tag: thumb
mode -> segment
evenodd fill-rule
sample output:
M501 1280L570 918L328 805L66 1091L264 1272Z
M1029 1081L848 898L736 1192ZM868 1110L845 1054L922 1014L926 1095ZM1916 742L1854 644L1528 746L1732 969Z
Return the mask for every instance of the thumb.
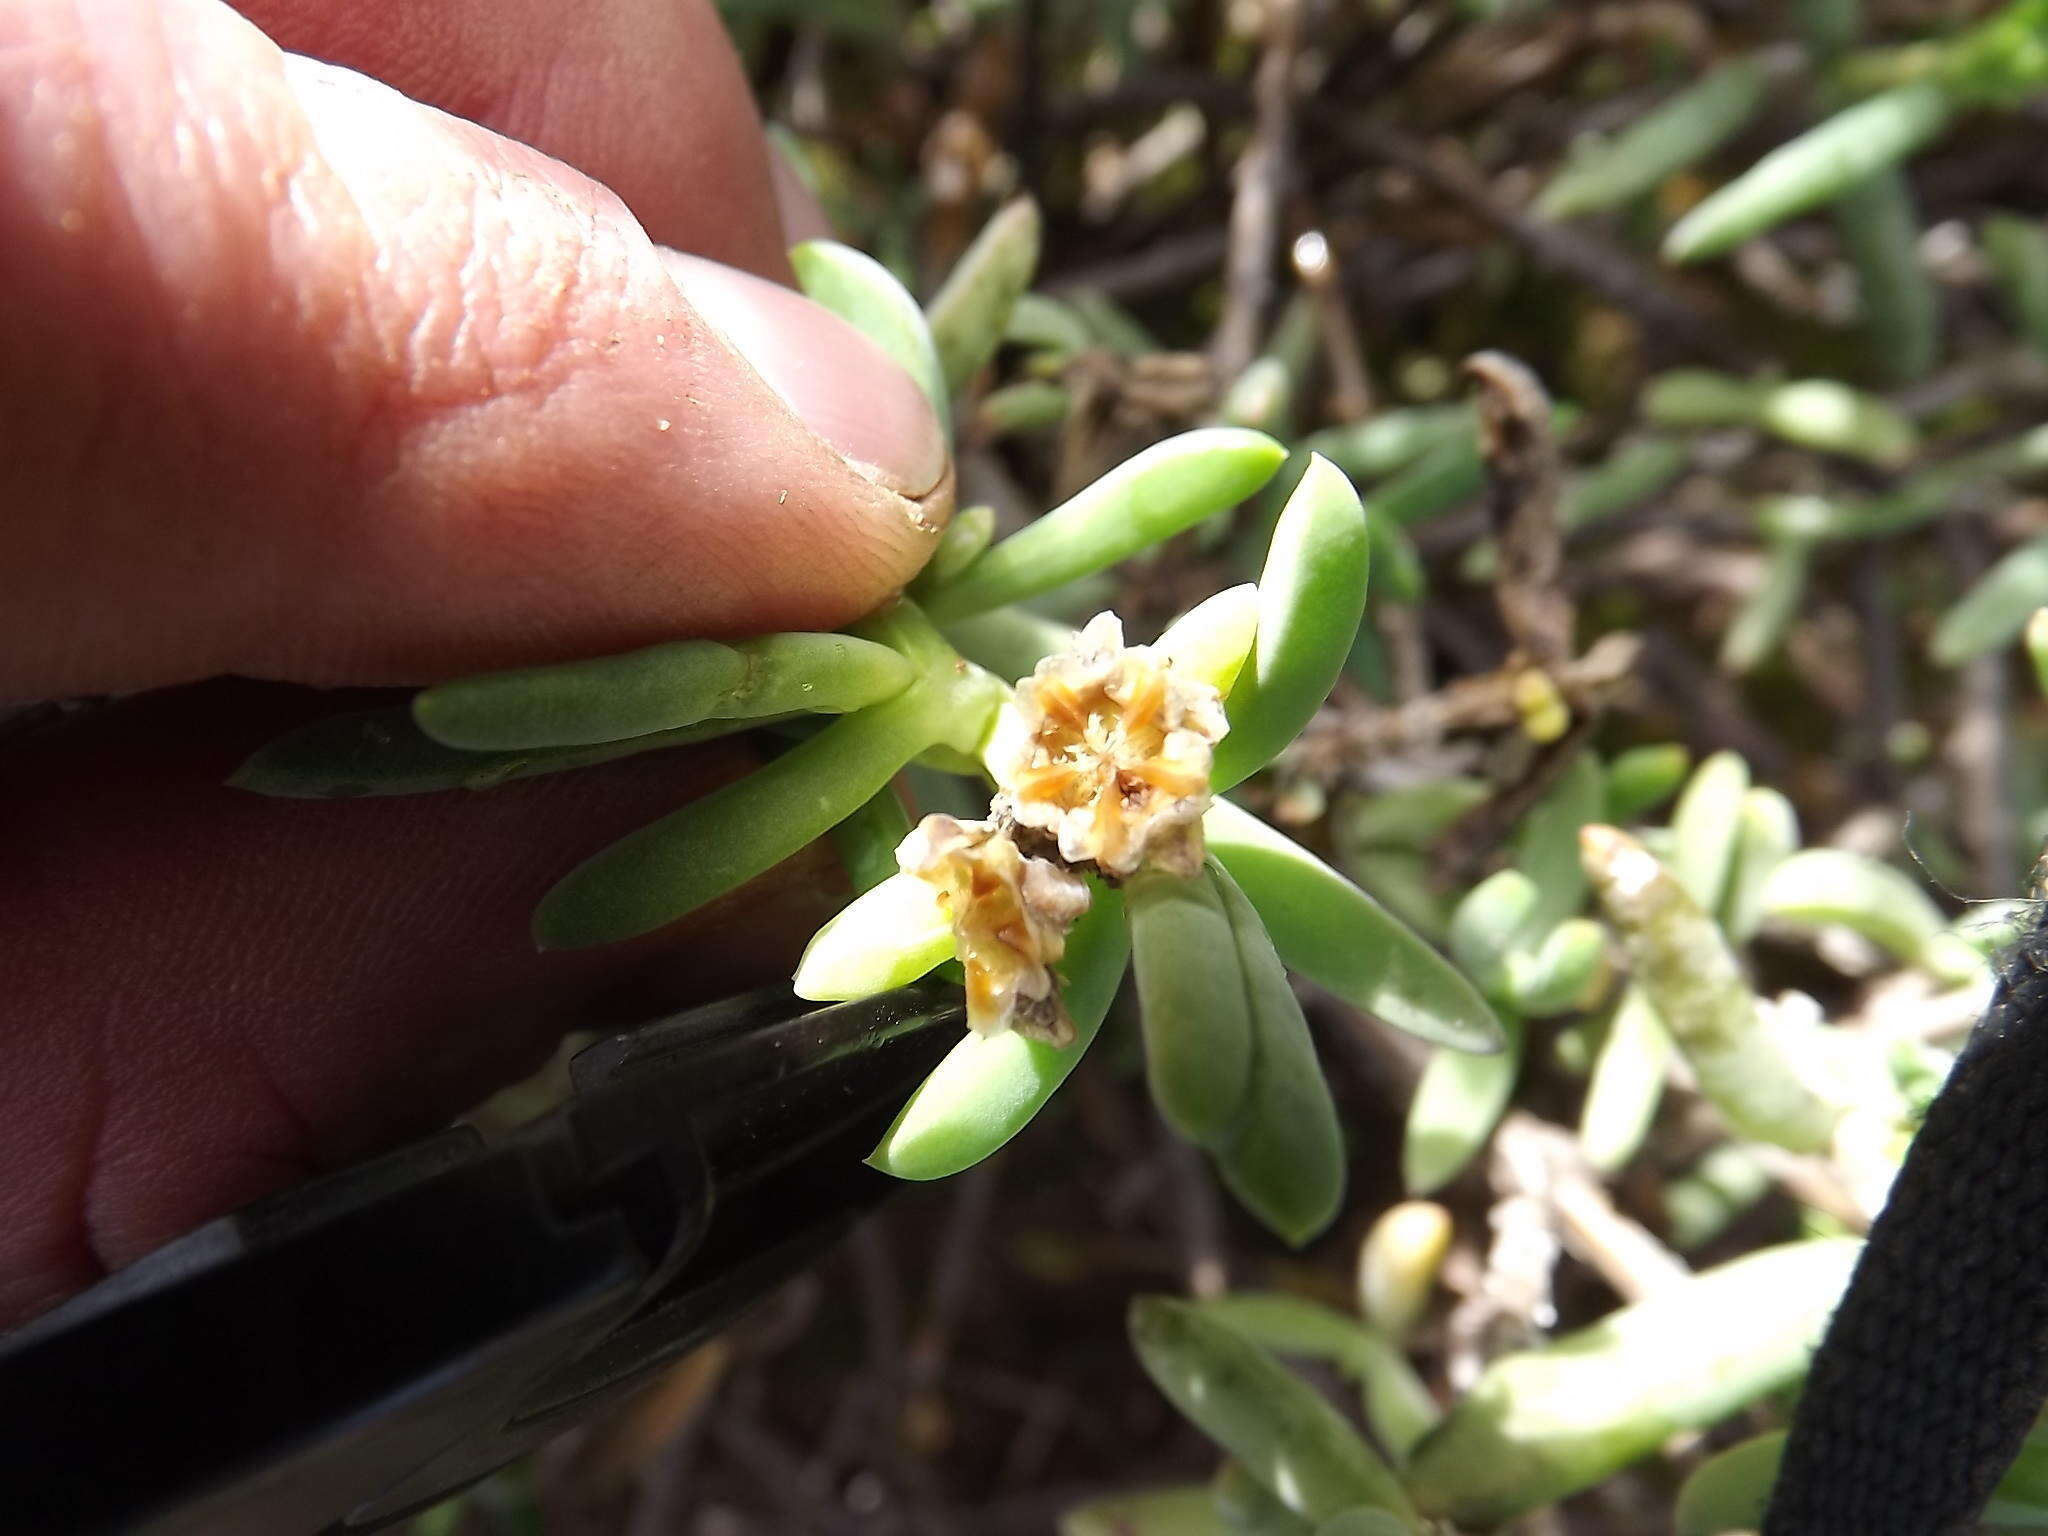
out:
M950 506L950 477L940 428L915 384L851 328L784 288L656 246L610 192L563 165L343 70L282 53L217 0L29 0L0 9L0 357L0 503L0 699L143 687L229 671L315 682L411 682L479 668L613 650L680 634L837 625L874 606L918 568Z

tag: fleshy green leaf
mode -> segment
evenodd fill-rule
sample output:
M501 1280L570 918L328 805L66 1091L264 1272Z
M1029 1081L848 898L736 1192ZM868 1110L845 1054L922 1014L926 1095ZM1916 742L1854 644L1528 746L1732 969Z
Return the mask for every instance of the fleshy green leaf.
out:
M1046 295L1027 292L1019 296L1012 308L1004 333L1004 340L1025 348L1063 357L1086 350L1093 342L1087 321L1070 305Z
M1025 379L990 391L975 404L973 419L975 430L984 439L995 439L1046 431L1058 426L1066 420L1072 409L1072 394L1065 386L1048 380Z
M1132 876L1124 888L1135 980L1140 1004L1148 1080L1153 1100L1173 1130L1198 1144L1211 1145L1235 1123L1245 1106L1253 1072L1253 1005L1236 935L1218 884L1207 869L1186 878L1147 868Z
M1476 778L1445 777L1366 796L1351 797L1340 804L1334 829L1341 849L1395 848L1419 851L1427 848L1458 819L1490 798L1489 786Z
M1217 1510L1215 1496L1207 1486L1195 1486L1109 1496L1068 1511L1059 1521L1058 1536L1233 1536Z
M1672 1049L1669 1037L1646 994L1637 986L1626 988L1614 1012L1593 1069L1581 1111L1579 1138L1589 1163L1605 1175L1624 1168L1644 1143L1661 1101Z
M1362 422L1319 430L1302 441L1304 452L1325 456L1356 483L1374 480L1408 467L1429 452L1448 443L1463 443L1468 457L1476 461L1476 424L1470 408L1457 405L1407 408L1381 412Z
M1395 1475L1321 1396L1236 1330L1204 1315L1198 1307L1164 1297L1140 1297L1131 1303L1128 1328L1141 1365L1166 1397L1296 1515L1316 1522L1360 1506L1386 1509L1402 1516L1414 1531L1413 1508Z
M1170 625L1155 645L1169 660L1178 675L1205 682L1227 696L1251 653L1259 624L1259 595L1256 586L1246 583L1213 594Z
M1940 343L1941 301L1919 250L1924 223L1904 169L1893 167L1876 173L1850 188L1833 206L1834 217L1856 274L1862 326L1870 353L1885 381L1895 385L1907 385L1926 375L1936 363Z
M1212 1485L1212 1493L1218 1513L1231 1536L1315 1536L1314 1524L1293 1513L1267 1488L1235 1461L1226 1461L1218 1470Z
M1759 529L1767 535L1822 540L1877 538L1897 534L1923 525L1947 513L1958 500L2004 480L2048 471L2048 425L1943 460L1911 475L1890 492L1866 500L1798 495L1761 498L1756 506Z
M1857 458L1895 469L1909 460L1918 447L1918 434L1911 422L1883 400L1827 378L1781 382L1741 379L1704 370L1680 370L1657 377L1645 392L1644 409L1649 420L1667 426L1742 425L1770 432L1800 446Z
M1418 850L1393 847L1369 847L1339 852L1343 872L1393 916L1431 944L1440 945L1445 939L1448 922L1447 902L1434 886L1436 864L1428 854Z
M1499 1014L1507 1047L1496 1055L1477 1057L1450 1050L1435 1051L1417 1083L1404 1126L1403 1182L1410 1195L1432 1194L1454 1180L1484 1148L1512 1096L1522 1063L1524 1028L1520 1016L1508 1009ZM1507 868L1479 883L1460 901L1451 919L1450 947L1462 970L1491 996L1506 997L1508 956L1533 932L1543 900L1539 886L1522 870Z
M1739 944L1754 937L1764 918L1763 893L1773 871L1799 849L1800 835L1796 811L1789 799L1776 789L1755 786L1741 800L1731 866L1721 897L1721 922L1730 939Z
M2042 535L2012 550L1983 574L1962 598L1943 615L1932 639L1931 654L1937 664L1953 667L2011 644L2021 636L2031 615L2048 599L2048 535Z
M1692 1069L1702 1093L1738 1133L1799 1151L1817 1151L1828 1145L1840 1112L1806 1084L1784 1042L1767 1024L1719 927L1674 875L1637 841L1611 827L1587 828L1582 841L1586 870L1601 902L1628 949L1634 975Z
M1673 1246L1684 1253L1696 1250L1717 1239L1737 1217L1757 1206L1774 1188L1772 1175L1752 1148L1737 1142L1723 1142L1709 1149L1689 1170L1665 1184L1663 1200L1665 1223Z
M1659 425L1676 428L1754 425L1770 384L1701 368L1685 368L1663 373L1649 380L1642 394L1641 408L1646 420Z
M1223 423L1285 435L1290 427L1293 391L1286 364L1278 357L1262 356L1253 360L1229 386L1218 406L1217 415Z
M1804 606L1812 565L1814 541L1798 536L1768 536L1764 577L1745 599L1724 631L1718 662L1721 671L1736 677L1747 675L1775 654L1790 626Z
M830 836L857 897L892 878L898 871L895 852L912 828L908 814L893 786L886 786L858 810L833 828Z
M425 689L413 699L413 715L422 732L445 745L471 751L500 751L592 745L688 727L710 720L753 720L802 712L843 714L900 694L916 676L911 662L886 646L840 634L791 633L731 642L683 640L611 657L473 676Z
M1801 851L1779 863L1763 886L1758 902L1765 916L1811 925L1836 924L1849 927L1907 964L1922 963L1930 943L1946 928L1940 911L1913 877L1889 865L1845 850L1816 848Z
M1421 1510L1465 1524L1491 1526L1601 1482L1682 1431L1703 1429L1799 1378L1853 1267L1861 1244L1837 1238L1768 1249L1709 1271L1538 1350L1498 1358L1411 1458L1404 1480Z
M1538 930L1537 916L1543 900L1541 889L1531 877L1519 869L1506 869L1486 878L1464 896L1453 914L1449 943L1451 952L1463 973L1471 978L1490 996L1503 990L1506 959L1513 947Z
M1077 1064L1097 1032L1123 976L1128 950L1120 896L1096 887L1091 907L1070 932L1060 971L1064 978L1063 999L1077 1032L1076 1044L1063 1050L1010 1033L964 1037L914 1093L867 1161L897 1178L921 1181L943 1178L971 1167L999 1149L1032 1119Z
M1269 478L1285 456L1280 445L1264 435L1234 428L1206 428L1182 434L1142 451L1045 516L989 549L953 582L932 592L924 606L934 622L947 623L1046 591L1113 564L1245 499Z
M940 901L937 886L914 876L898 873L881 881L843 909L812 937L800 961L792 985L798 997L819 1001L842 1001L869 997L915 980L955 955L955 938L950 917Z
M1367 518L1367 535L1371 552L1370 563L1378 576L1377 595L1389 603L1412 605L1422 601L1428 589L1428 578L1421 554L1414 541L1404 529L1390 519L1376 514Z
M1711 911L1720 905L1733 867L1743 799L1750 787L1751 777L1747 763L1734 752L1722 751L1701 762L1680 798L1670 820L1675 844L1670 870L1694 901Z
M1518 1017L1505 1012L1500 1017L1506 1044L1498 1053L1482 1057L1447 1049L1435 1050L1420 1076L1405 1123L1402 1162L1404 1188L1413 1196L1437 1192L1456 1178L1485 1146L1513 1094L1523 1054L1523 1027Z
M1546 1018L1592 1006L1606 987L1610 969L1606 955L1607 937L1603 926L1587 917L1572 917L1554 926L1539 944L1509 951L1503 980L1505 996L1510 1007L1526 1018Z
M1216 414L1223 423L1267 431L1282 439L1292 437L1297 403L1321 347L1325 307L1312 292L1300 288L1284 305L1262 355L1251 362L1225 390Z
M1277 1292L1238 1292L1199 1304L1204 1312L1236 1329L1257 1344L1280 1355L1327 1360L1361 1388L1368 1423L1395 1457L1404 1456L1441 1417L1433 1397L1400 1350L1377 1330L1319 1303Z
M1316 1536L1412 1536L1419 1527L1384 1510L1372 1509L1354 1509L1337 1515L1317 1527Z
M1555 926L1578 912L1585 901L1586 883L1577 852L1580 828L1599 819L1605 800L1603 775L1590 752L1581 751L1569 762L1549 790L1522 819L1514 831L1514 865L1534 883L1538 897L1515 940L1525 946L1541 943Z
M434 741L419 729L408 706L401 705L338 715L303 726L272 741L245 761L228 782L235 787L276 797L319 799L418 794L460 789L486 790L516 779L572 770L655 750L709 740L770 722L753 720L720 721L593 746L484 752L465 751Z
M1675 793L1684 781L1691 762L1689 751L1680 744L1656 744L1630 748L1616 755L1607 768L1605 819L1612 824L1623 825L1634 822Z
M1575 153L1538 199L1535 210L1549 218L1562 219L1617 206L1652 191L1667 178L1709 155L1749 122L1763 99L1767 75L1760 61L1751 56L1719 67L1596 149Z
M920 385L942 423L950 422L950 398L939 356L924 315L914 298L881 263L859 251L830 240L814 240L797 245L789 254L792 267L805 295L838 315L874 342Z
M1948 91L1933 81L1921 81L1893 88L1842 111L1763 157L1750 171L1705 200L1674 227L1665 243L1665 256L1675 262L1689 262L1717 256L1799 214L1836 199L1872 175L1903 160L1931 142L1946 128L1953 111Z
M1636 507L1654 497L1688 468L1691 453L1684 442L1669 436L1644 433L1626 438L1603 460L1566 480L1559 515L1567 532L1578 530Z
M998 350L1017 301L1029 286L1040 259L1041 219L1035 202L1020 197L1001 208L962 255L928 309L928 325L943 380L951 393L960 391Z
M609 846L570 872L544 896L534 916L534 936L543 949L579 947L630 938L662 926L755 878L856 812L915 755L940 748L970 763L982 747L1006 690L987 674L963 662L910 602L898 601L863 622L865 632L912 660L921 674L911 689L847 716L768 764Z
M1485 487L1485 469L1475 436L1452 437L1374 491L1367 505L1368 519L1386 521L1398 528L1411 527L1473 501Z
M1798 445L1859 458L1883 467L1896 468L1908 463L1918 448L1918 433L1909 420L1884 401L1831 380L1817 379L1791 382L1771 388L1764 395L1758 415L1759 425Z
M1782 1430L1751 1438L1709 1457L1691 1472L1679 1491L1673 1515L1674 1536L1723 1536L1759 1529L1775 1483L1787 1436Z
M1099 289L1081 288L1067 292L1067 302L1086 324L1092 342L1124 356L1146 356L1163 350L1160 341L1126 309Z
M996 520L994 509L984 504L959 510L948 523L913 590L921 591L950 580L982 554L992 541Z
M1311 461L1278 520L1258 587L1259 618L1251 660L1236 682L1228 701L1230 731L1217 748L1212 780L1218 790L1228 789L1272 759L1295 739L1327 698L1342 670L1364 612L1369 563L1367 528L1359 497L1346 477L1325 459Z
M1285 965L1353 1006L1424 1039L1470 1052L1497 1048L1502 1033L1493 1013L1472 983L1432 948L1344 877L1290 839L1226 800L1216 800L1204 819L1208 847L1258 911Z
M1249 1006L1252 1040L1250 1074L1237 1124L1208 1142L1221 1178L1241 1203L1286 1242L1299 1247L1325 1229L1341 1207L1346 1172L1343 1140L1335 1109L1304 1015L1257 913L1232 880L1212 863L1211 872L1227 913Z
M920 717L929 706L922 697L904 696L847 717L746 776L617 841L570 872L547 893L534 915L534 936L543 949L575 948L627 939L663 926L770 869L828 831L883 787L931 738Z

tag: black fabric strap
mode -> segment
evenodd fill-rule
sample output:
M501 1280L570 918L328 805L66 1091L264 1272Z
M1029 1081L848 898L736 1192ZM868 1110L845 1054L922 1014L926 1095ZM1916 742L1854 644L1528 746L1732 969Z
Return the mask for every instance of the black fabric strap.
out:
M2048 1396L2048 968L2039 934L2014 958L1916 1138L1811 1368L1763 1529L1764 1536L1941 1536L1970 1531Z

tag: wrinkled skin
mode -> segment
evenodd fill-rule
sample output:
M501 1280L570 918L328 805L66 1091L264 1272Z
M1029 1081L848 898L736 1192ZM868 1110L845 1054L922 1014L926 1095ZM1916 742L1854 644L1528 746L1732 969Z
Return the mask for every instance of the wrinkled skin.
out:
M293 723L365 702L289 684L393 685L691 635L834 627L876 605L920 566L949 507L943 440L915 388L854 333L785 290L787 239L821 231L771 160L710 0L591 0L570 27L542 0L250 0L242 18L215 0L0 0L0 665L0 701L129 694L62 727L0 740L0 1031L0 1328L16 1323L189 1228L257 1195L429 1129L540 1063L565 1027L623 1021L783 973L833 897L830 858L816 849L682 926L614 950L540 957L526 936L533 901L584 854L746 767L749 748L731 742L478 793L330 804L266 800L222 785L245 753Z

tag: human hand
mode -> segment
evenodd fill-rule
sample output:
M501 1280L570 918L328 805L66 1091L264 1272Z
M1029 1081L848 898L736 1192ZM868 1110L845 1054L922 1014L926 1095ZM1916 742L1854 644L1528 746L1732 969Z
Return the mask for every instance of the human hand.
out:
M574 13L533 0L252 0L241 7L276 44L215 0L0 0L0 552L0 700L163 688L223 674L326 684L400 684L692 635L835 626L874 606L920 566L951 501L943 436L916 386L848 327L779 286L787 237L759 124L708 0L602 0ZM537 957L525 937L531 903L578 856L741 769L745 749L723 744L470 795L323 804L266 801L221 787L239 758L284 727L349 705L267 684L219 681L148 694L0 749L0 928L10 961L0 1011L12 1051L0 1098L0 1326L17 1321L215 1213L435 1124L537 1063L566 1024L672 1006L779 970L822 914L824 860L774 874L675 931L605 952ZM475 121L463 122L280 46L349 64Z

